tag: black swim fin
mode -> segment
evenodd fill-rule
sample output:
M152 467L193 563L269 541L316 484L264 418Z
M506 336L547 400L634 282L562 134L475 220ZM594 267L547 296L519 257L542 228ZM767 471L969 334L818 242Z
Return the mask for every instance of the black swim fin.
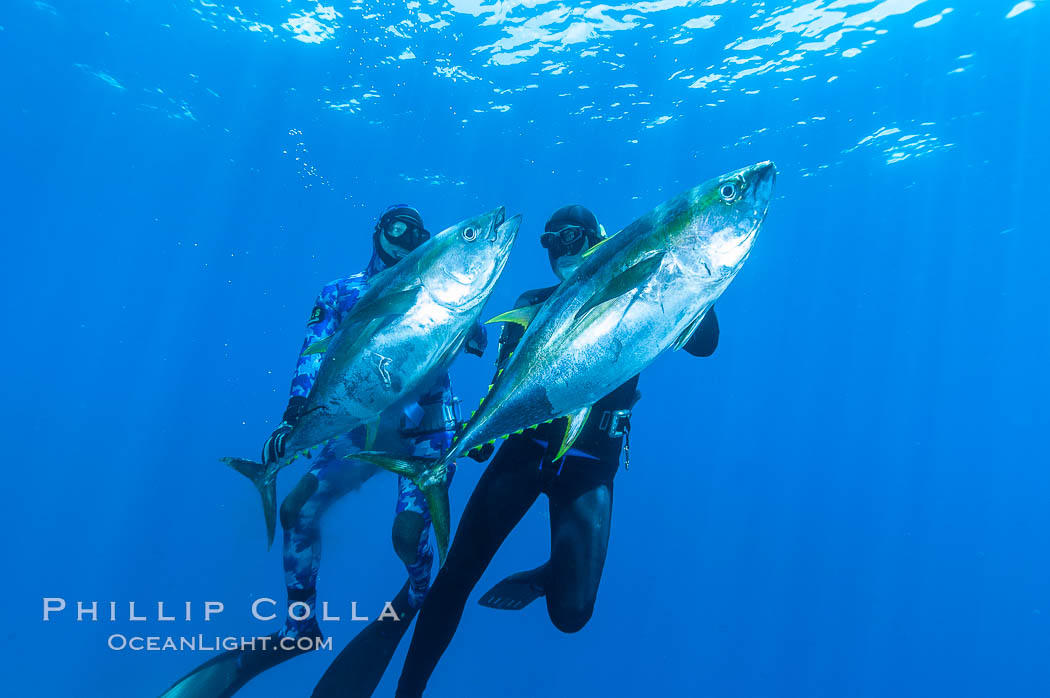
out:
M160 698L230 698L252 678L281 663L309 651L297 648L288 650L279 648L279 633L274 633L267 637L266 649L262 648L261 639L256 640L256 648L230 650L216 656L195 669L178 681L162 694Z
M396 621L391 618L373 620L342 650L326 671L314 689L311 698L370 698L378 685L401 640L417 611L408 605L408 582L391 603L400 620Z
M509 576L501 581L485 593L478 601L479 605L500 610L521 610L537 599L545 596L545 581L547 573L547 564L530 571L517 573Z

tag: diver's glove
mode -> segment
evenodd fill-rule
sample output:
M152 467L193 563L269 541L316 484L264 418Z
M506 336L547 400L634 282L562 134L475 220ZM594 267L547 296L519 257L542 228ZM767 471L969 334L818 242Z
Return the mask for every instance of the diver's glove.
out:
M467 338L464 348L466 352L479 357L483 356L488 343L487 331L485 327L480 324L476 324L470 335Z
M281 422L266 441L263 447L262 458L264 465L279 460L285 456L285 443L288 436L294 429L305 410L307 398L299 396L291 396Z
M469 457L480 463L483 463L491 457L495 449L494 443L487 442L471 450L467 454Z

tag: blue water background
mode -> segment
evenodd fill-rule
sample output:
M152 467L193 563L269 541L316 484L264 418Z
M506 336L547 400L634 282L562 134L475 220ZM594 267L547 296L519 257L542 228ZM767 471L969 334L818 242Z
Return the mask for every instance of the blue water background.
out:
M718 304L722 335L711 359L664 355L642 376L629 471L618 474L611 546L594 618L579 635L559 634L539 604L519 614L483 610L472 603L505 574L541 563L549 552L547 506L542 498L495 557L431 683L431 696L1050 696L1050 304L1046 210L1050 2L962 0L946 13L936 2L653 2L571 13L559 3L7 2L1 8L5 696L154 696L206 655L105 648L110 634L266 634L276 627L247 616L253 597L283 598L279 552L265 553L260 504L244 479L218 463L220 455L253 456L280 416L306 316L320 287L362 269L375 216L390 202L418 205L432 230L497 205L525 214L522 235L489 310L505 310L522 290L554 283L537 237L549 212L576 201L591 207L610 231L708 177L768 158L778 165L777 196L749 263ZM388 540L396 484L381 474L328 515L320 589L344 621L325 626L339 648L361 626L345 621L350 599L373 616L404 579ZM74 622L70 612L43 624L41 599L196 602L193 623ZM334 655L319 652L279 667L243 690L243 696L305 696ZM457 391L469 405L488 384L494 351L452 369ZM454 520L482 469L470 460L452 490ZM407 647L406 639L376 695L391 695ZM199 620L203 600L224 600L228 610L208 625ZM812 18L791 28L769 23L792 9Z

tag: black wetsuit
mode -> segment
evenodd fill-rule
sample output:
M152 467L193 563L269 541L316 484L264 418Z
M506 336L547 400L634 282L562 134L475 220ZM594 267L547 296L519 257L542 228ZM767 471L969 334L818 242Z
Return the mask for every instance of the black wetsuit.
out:
M619 465L624 434L610 436L611 417L616 411L629 410L637 399L637 375L597 402L574 448L596 458L570 454L559 461L552 461L566 429L565 417L527 434L511 435L498 450L467 503L443 568L439 572L421 609L397 692L397 698L421 696L428 680L456 630L468 597L501 544L542 492L549 497L551 532L551 560L538 570L545 593L549 616L556 627L566 633L580 630L591 616L606 556L611 520L613 480ZM712 308L684 348L695 356L710 356L718 343L718 323ZM520 325L506 324L501 337L497 370L513 351L524 332ZM556 286L527 292L519 298L516 307L545 302Z

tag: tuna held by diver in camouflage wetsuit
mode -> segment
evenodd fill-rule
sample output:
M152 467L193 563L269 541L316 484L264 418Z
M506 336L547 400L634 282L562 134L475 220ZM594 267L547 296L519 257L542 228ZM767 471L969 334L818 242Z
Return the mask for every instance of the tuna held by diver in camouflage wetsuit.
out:
M243 459L227 458L223 461L251 479L262 496L269 546L273 542L276 520L276 474L299 454L365 424L374 430L380 413L432 384L438 375L444 373L470 333L503 270L520 225L520 215L507 220L502 207L447 228L407 255L397 265L374 276L368 289L333 336L306 350L325 354L303 414L284 445L288 456L267 466Z

